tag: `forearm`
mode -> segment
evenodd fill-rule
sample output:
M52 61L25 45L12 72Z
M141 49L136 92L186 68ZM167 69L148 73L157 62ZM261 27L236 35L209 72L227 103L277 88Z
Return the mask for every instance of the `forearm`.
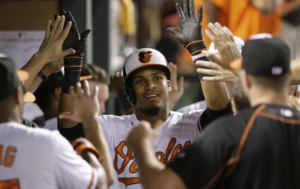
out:
M214 23L219 21L219 8L215 5L209 0L205 0L204 5L205 3L205 10L210 22Z
M110 185L114 183L114 179L113 166L111 154L110 150L103 131L101 126L98 120L98 116L91 116L93 117L87 119L83 121L85 137L94 145L104 159L101 163L106 172L107 178L107 184Z
M27 71L29 73L29 77L24 83L25 88L28 88L38 73L44 66L47 62L42 56L38 54L34 54L31 58L21 69Z
M165 165L158 161L154 155L152 149L150 142L148 144L144 143L138 150L134 151L138 165L139 171L140 181L146 189L157 189L164 188L164 177L162 176L163 172L165 169Z
M43 79L39 76L37 75L31 83L27 89L29 92L34 93L36 90L40 85L43 81ZM40 71L47 77L52 74L49 70L43 69Z
M219 111L224 109L228 104L230 100L230 98L226 85L222 82L209 82L201 81L202 90L207 104L210 109L212 110Z
M300 83L300 59L296 60L291 61L291 65L290 65L292 73L291 78L290 84L293 85L299 85Z
M59 103L58 115L62 113L63 112L68 112L72 113L73 111L73 103L70 95L62 92L60 96ZM79 123L68 119L58 119L59 125L62 127L67 128L71 128L77 125Z
M88 151L84 151L81 156L90 166L94 168L95 172L96 170L98 174L98 178L94 178L97 179L97 189L102 189L107 188L106 177L106 173L104 169L94 154Z

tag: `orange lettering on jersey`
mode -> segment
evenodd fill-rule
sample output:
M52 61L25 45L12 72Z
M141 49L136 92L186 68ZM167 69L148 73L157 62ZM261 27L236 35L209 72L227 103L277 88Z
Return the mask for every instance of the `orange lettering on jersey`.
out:
M115 151L116 153L114 159L114 167L118 174L120 174L124 171L126 166L128 165L130 160L134 160L129 167L129 171L132 173L136 173L137 172L137 168L136 167L137 163L133 154L128 148L127 146L127 142L123 141L116 147ZM165 153L164 153L160 151L156 152L155 155L156 156L158 160L167 165L168 164L175 160L182 150L184 150L191 145L191 141L186 141L183 148L181 144L176 145L176 138L171 138L167 147ZM139 183L139 179L134 177L135 178L119 178L118 180L126 185L136 184ZM120 168L119 169L117 165L119 156L120 158L121 156L123 161ZM126 153L123 152L125 145L127 148L127 153L125 152ZM172 156L169 158L170 154Z
M128 142L124 141L122 142L117 146L115 150L116 154L114 160L114 167L118 174L122 173L129 162L130 160L135 159L135 157L132 153L128 148L127 143ZM120 170L117 166L118 159L118 155L120 155L124 160L122 164ZM126 146L128 150L126 156L123 152L123 148Z
M10 146L8 147L7 147L5 155L4 164L5 166L9 167L13 165L15 156L14 155L15 152L16 154L17 150L15 147Z

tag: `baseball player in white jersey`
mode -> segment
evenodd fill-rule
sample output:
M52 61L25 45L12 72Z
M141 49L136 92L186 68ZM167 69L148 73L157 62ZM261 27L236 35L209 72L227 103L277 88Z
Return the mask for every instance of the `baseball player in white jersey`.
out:
M83 138L77 140L73 143L74 149L67 140L56 131L51 132L47 130L36 128L30 128L20 124L19 122L23 109L24 102L23 101L24 95L27 102L34 100L34 96L27 93L25 88L22 83L28 78L29 74L24 71L18 71L17 75L14 62L10 59L6 57L0 57L0 86L1 90L0 97L0 189L16 189L20 188L25 189L58 188L81 189L85 188L89 189L94 188L106 188L106 173L96 157L101 157L99 153L92 144Z
M190 146L193 141L200 133L203 128L211 121L223 115L232 113L229 95L225 84L218 82L201 82L203 91L208 107L205 109L200 109L183 114L170 111L168 102L169 92L171 89L170 79L171 75L166 58L158 51L150 48L144 48L136 51L127 57L123 67L124 83L124 92L127 96L129 101L135 106L135 113L127 116L123 116L103 115L98 118L100 122L112 154L114 169L114 173L117 178L114 184L109 188L116 188L139 189L141 188L137 167L134 154L128 148L126 140L128 133L132 129L143 120L149 121L152 125L159 120L163 121L157 143L153 147L153 152L159 160L167 164L173 161L181 151ZM190 37L191 44L188 49L193 56L193 60L197 60L204 57L201 53L205 45L202 37L199 41L198 35L194 38L194 34L189 35L189 32L202 32L200 27L197 29L187 30L186 34ZM70 127L71 124L66 123L62 123L57 127ZM66 103L62 105L66 108ZM71 105L69 105L68 109L71 109Z

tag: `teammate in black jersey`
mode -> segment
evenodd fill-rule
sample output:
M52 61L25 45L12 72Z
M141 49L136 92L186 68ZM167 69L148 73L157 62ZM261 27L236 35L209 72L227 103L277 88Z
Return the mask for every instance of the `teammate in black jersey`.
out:
M231 64L231 68L240 69L243 90L250 100L251 107L240 112L235 116L224 117L208 125L197 141L196 140L187 151L182 153L167 167L160 163L152 154L152 144L155 139L156 130L152 130L147 122L134 129L128 138L128 143L134 152L138 163L141 180L145 188L160 188L169 189L193 188L268 189L291 189L300 188L300 112L289 103L288 92L290 74L290 51L287 45L279 39L275 38L256 39L247 42L242 51L243 60L237 60Z

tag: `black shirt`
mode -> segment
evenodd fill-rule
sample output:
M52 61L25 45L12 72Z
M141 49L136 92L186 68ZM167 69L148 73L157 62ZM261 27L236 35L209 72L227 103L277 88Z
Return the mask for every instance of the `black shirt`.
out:
M234 116L228 116L220 119L210 124L203 132L197 140L192 144L190 148L180 154L168 167L172 169L180 176L189 188L210 188L265 189L291 189L300 188L300 113L297 109L278 105L263 105L247 109Z

